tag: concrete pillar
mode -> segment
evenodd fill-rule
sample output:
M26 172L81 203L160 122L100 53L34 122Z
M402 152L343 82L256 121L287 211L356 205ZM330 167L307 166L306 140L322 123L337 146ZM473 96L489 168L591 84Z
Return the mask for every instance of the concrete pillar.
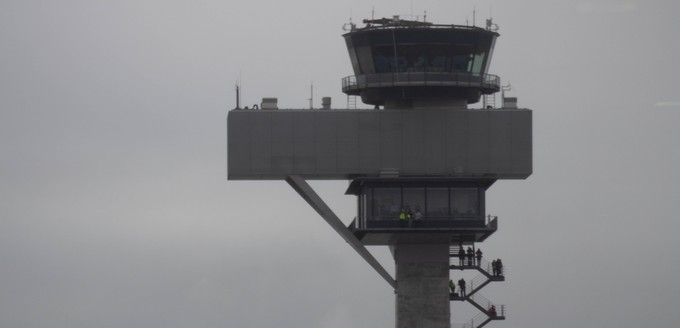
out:
M396 328L450 328L450 303L448 283L449 277L449 244L399 244L392 247L395 263L397 285L396 298Z

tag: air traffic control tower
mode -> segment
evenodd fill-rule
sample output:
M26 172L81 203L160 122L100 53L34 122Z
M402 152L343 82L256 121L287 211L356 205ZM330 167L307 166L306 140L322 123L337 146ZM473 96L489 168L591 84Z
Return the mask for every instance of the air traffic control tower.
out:
M468 106L501 90L500 77L487 73L498 34L489 20L486 28L478 27L434 24L427 22L402 20L396 17L366 20L364 28L351 25L344 36L355 75L342 79L342 91L349 95L358 96L374 109L278 109L269 102L260 109L235 109L228 113L228 179L233 180L286 180L395 290L396 328L451 328L451 302L470 302L482 315L470 323L470 327L481 327L491 321L505 319L504 307L497 306L495 315L490 309L491 302L479 296L478 290L490 282L504 280L503 275L491 274L486 262L474 264L457 259L459 250L484 241L497 230L499 220L486 214L485 192L499 179L526 179L532 172L532 114L530 110L517 108L516 102L505 102L507 106L472 109ZM357 196L357 217L341 221L307 183L309 179L351 180L345 194ZM450 270L478 270L485 280L467 288L467 295L449 292ZM388 245L396 262L394 277L384 269L366 249L366 245Z

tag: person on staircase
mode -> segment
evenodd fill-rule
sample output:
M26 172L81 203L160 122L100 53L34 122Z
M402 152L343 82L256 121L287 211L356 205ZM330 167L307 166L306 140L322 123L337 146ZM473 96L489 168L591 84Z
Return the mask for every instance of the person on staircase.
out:
M497 315L497 314L496 310L495 305L491 305L491 307L489 309L489 313L491 317L496 317Z
M449 285L451 292L452 295L456 296L455 290L455 286L456 286L454 282L450 279L449 281Z
M475 264L473 264L474 258L474 252L471 247L468 247L467 250L468 265L471 266Z
M482 253L481 249L478 248L476 252L476 261L477 261L476 265L479 266L481 265L481 261L483 253Z
M459 289L460 291L460 296L462 297L466 297L467 293L466 292L466 283L464 279L462 277L458 282Z

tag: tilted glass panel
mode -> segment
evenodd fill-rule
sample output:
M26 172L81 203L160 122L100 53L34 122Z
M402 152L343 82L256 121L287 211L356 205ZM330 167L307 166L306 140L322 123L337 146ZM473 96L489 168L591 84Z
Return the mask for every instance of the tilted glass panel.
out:
M426 218L445 218L449 217L449 197L448 188L427 188L427 208L425 214Z
M360 225L365 226L365 224L364 223L368 216L368 209L367 196L364 192L358 196L358 204L359 202L358 211L358 219L360 223Z
M372 47L372 55L376 73L403 72L472 72L476 69L481 70L484 58L484 53L479 58L474 57L472 45L466 44L462 45L446 44L398 44L395 50L395 45L377 45ZM479 63L472 60L474 59L480 59Z
M401 188L375 188L373 196L373 220L385 220L398 219L401 207Z
M365 74L375 73L374 68L375 66L373 61L371 48L368 46L360 46L356 47L356 54L362 73Z
M350 39L347 39L346 42L350 58L351 63L355 74L360 74L361 72L361 68L358 61L354 47Z
M425 203L425 188L404 188L403 193L404 200L403 201L403 205L406 210L411 210L413 214L418 210L423 211Z
M475 74L481 74L483 66L482 65L484 62L485 53L483 51L482 53L476 54L475 53L474 58L471 72Z
M454 218L466 218L473 219L478 217L479 207L478 190L473 188L451 188L451 213Z

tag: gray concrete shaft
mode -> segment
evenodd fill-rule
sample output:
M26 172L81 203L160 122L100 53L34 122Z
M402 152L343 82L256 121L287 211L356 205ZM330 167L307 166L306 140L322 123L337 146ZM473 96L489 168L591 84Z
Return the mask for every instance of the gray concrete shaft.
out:
M392 246L395 262L397 286L396 295L396 328L450 328L450 298L448 285L449 275L449 244L398 244Z

